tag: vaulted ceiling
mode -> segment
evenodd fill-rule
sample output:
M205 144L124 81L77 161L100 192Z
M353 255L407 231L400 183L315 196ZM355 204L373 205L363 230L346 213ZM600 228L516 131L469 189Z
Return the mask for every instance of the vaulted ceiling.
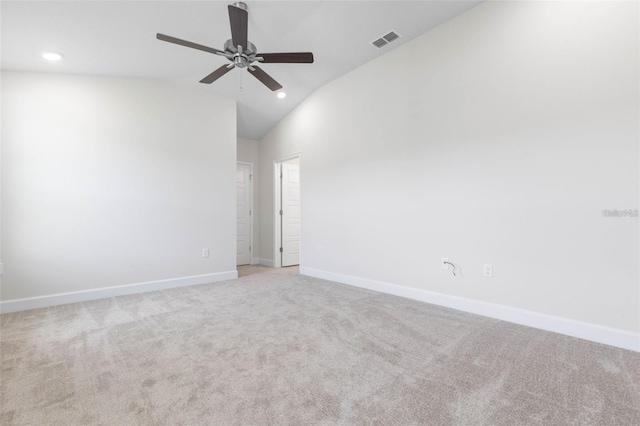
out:
M314 64L265 64L260 66L283 86L286 98L280 99L245 70L234 69L209 86L198 81L226 62L224 57L156 40L156 33L162 33L219 49L230 36L227 1L5 1L1 2L1 65L3 70L16 70L146 78L159 79L196 87L201 90L236 100L238 115L238 136L257 140L317 88L477 5L477 1L247 1L249 13L249 40L257 46L259 52L288 52L311 51L315 57ZM370 43L391 30L397 32L402 37L379 50ZM42 60L42 51L62 52L64 59L54 63ZM411 57L405 65L411 67Z

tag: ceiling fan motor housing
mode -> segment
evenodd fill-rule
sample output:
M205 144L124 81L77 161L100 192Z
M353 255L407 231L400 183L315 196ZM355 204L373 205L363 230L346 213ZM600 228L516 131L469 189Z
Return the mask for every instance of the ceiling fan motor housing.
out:
M233 46L233 41L230 39L225 42L224 47L225 53L228 53L228 59L232 61L234 65L241 68L248 67L251 63L256 61L255 56L257 52L257 49L253 43L247 41L247 50L242 50L241 54L238 50L237 47Z

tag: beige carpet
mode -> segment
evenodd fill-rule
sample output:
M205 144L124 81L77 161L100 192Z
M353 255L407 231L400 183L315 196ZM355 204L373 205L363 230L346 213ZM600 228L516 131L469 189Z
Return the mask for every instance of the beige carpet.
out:
M640 358L639 354L477 316L297 275L295 267L248 275L240 280L1 315L1 425L44 425L110 424L115 425L233 425L347 425L640 425Z

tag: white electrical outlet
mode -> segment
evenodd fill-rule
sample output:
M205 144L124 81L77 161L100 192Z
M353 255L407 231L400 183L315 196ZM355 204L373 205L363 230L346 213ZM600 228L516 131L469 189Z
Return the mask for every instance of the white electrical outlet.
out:
M493 275L493 268L491 264L484 264L483 275L486 277L492 277Z
M208 248L204 248L203 250L202 248L202 257L204 258L209 257L209 250Z
M446 270L450 269L449 268L449 264L448 266L445 262L448 262L448 258L442 258L441 261L441 269Z

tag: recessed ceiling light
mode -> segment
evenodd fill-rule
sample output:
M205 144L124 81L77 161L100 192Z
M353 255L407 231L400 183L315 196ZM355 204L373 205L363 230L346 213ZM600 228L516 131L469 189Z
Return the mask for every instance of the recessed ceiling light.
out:
M281 99L285 98L286 97L286 93L284 92L279 92L277 95L278 98Z
M59 53L55 52L44 52L42 55L43 58L49 61L59 61L62 59L63 55Z

